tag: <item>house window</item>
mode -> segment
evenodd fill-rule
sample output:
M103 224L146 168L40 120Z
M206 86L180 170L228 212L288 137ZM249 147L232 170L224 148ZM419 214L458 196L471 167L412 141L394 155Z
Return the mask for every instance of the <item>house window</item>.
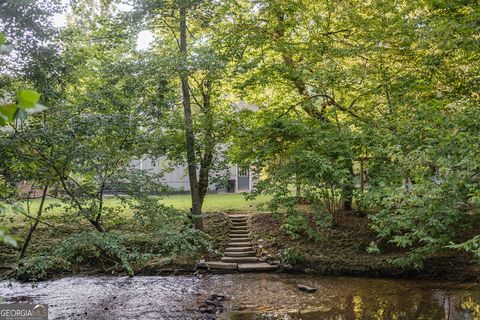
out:
M248 177L249 175L249 168L247 167L238 167L238 176L241 177Z

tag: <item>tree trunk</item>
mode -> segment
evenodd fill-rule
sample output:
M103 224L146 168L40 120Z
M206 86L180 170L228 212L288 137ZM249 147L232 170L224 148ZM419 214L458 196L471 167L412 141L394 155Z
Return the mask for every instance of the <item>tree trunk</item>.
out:
M193 130L191 104L188 80L187 55L187 36L186 13L186 4L181 4L180 11L180 48L182 59L183 67L180 74L182 90L182 99L184 111L185 132L186 138L187 164L191 192L192 206L191 210L193 215L195 228L203 231L203 220L201 216L201 202L197 177L196 167L195 144L195 139Z
M28 247L32 237L37 227L43 211L43 207L45 202L46 197L48 188L48 185L45 185L43 191L41 200L39 208L37 214L36 219L32 225L31 225L21 249L19 258L20 260L24 258Z
M205 117L205 124L204 149L203 156L201 160L201 164L199 178L199 187L200 207L204 206L203 205L204 199L206 194L208 190L209 180L210 171L213 160L213 152L215 145L214 137L213 132L213 115L210 97L211 83L208 79L204 79L204 87L202 87L203 104L202 111Z
M360 190L363 195L365 188L365 176L364 159L360 159Z
M301 185L299 181L298 182L298 178L296 178L295 187L296 185L296 194L297 204L302 204Z
M57 171L59 175L60 181L62 185L63 190L67 193L80 211L84 210L81 204L76 197L74 193L70 190L65 182L65 178L63 174L62 174ZM94 226L97 231L101 232L105 232L105 230L100 223L101 222L90 218L86 219Z
M350 163L348 168L350 175L349 183L348 183L343 187L342 194L343 201L342 205L342 209L347 211L351 211L353 206L353 202L354 182L353 163Z

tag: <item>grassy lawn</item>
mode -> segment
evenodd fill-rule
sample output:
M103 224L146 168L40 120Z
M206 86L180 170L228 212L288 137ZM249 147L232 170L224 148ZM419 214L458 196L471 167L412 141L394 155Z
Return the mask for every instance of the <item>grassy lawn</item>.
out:
M257 211L257 206L269 200L270 196L259 196L257 199L250 201L245 200L244 194L237 194L230 193L226 194L209 194L206 196L203 208L203 212L223 211L233 211L252 212ZM187 210L191 207L191 200L190 195L170 195L162 198L161 202L167 205L170 205L178 209ZM50 216L60 215L63 211L62 206L54 206L60 203L54 199L47 199L44 207L45 211L45 215ZM105 207L113 207L120 206L121 204L120 200L112 197L105 200ZM41 201L37 199L30 203L30 211L32 215L35 215ZM125 216L130 216L132 213L131 209L127 207L124 211ZM9 216L16 220L16 218L21 218L21 215L10 213ZM26 207L26 203L22 205Z
M237 194L229 193L227 194L210 194L206 196L203 208L204 212L213 211L247 211L249 212L256 211L256 207L260 204L264 203L270 199L270 197L262 195L251 201L246 201L243 194ZM187 209L191 207L191 200L190 195L173 195L163 199L162 202L167 205L171 205L176 208L181 209Z
M92 227L86 220L74 214L64 215L66 208L61 206L59 200L48 198L45 204L42 220L48 224L39 224L28 249L27 257L46 255L53 255L52 248L59 248L64 245L71 250L77 250L75 246L84 246L79 252L87 252L83 261L98 261L92 257L92 244L80 236L80 243L62 243L68 237L81 235L81 231L93 231ZM117 197L106 197L103 208L117 208L115 215L109 215L109 210L104 211L104 216L103 226L110 230L116 230L111 237L116 237L120 233L127 236L124 245L134 251L148 250L153 254L149 261L138 268L143 271L143 267L154 268L169 264L169 260L163 260L166 251L158 249L161 245L153 235L151 227L146 227L134 219L132 221L133 212L131 208L125 206ZM206 196L204 205L203 212L250 212L257 211L257 206L269 200L266 196L259 197L253 201L246 201L243 194L211 194ZM0 225L6 226L9 230L11 235L21 244L27 233L31 220L15 210L11 210L5 215L0 216ZM204 220L206 232L213 237L213 243L215 250L223 246L223 242L228 238L228 228L224 220L217 215L208 215ZM18 261L18 249L0 245L0 278L3 272L9 273ZM162 197L161 202L181 210L188 210L191 206L191 200L190 195L172 195ZM30 215L35 216L40 204L40 199L29 202L29 209ZM181 259L192 258L189 256L180 254L178 260L174 260L176 264L187 263ZM165 239L183 239L180 233L176 235L165 235ZM90 264L88 262L86 268L103 268L103 264ZM20 201L15 205L27 209L27 201ZM32 273L36 272L37 265L32 266ZM188 260L188 266L195 262ZM172 250L167 245L164 250ZM188 233L182 234L188 238ZM176 231L180 232L181 227Z

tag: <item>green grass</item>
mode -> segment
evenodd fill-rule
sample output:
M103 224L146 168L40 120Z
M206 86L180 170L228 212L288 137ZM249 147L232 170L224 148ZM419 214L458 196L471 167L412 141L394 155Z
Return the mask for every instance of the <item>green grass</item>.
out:
M271 197L262 195L253 200L249 201L245 200L244 194L237 194L230 193L226 194L208 194L205 199L202 211L204 212L223 211L231 211L252 212L257 211L257 206L268 201ZM162 198L161 202L181 210L188 210L191 206L191 200L190 195L170 195ZM53 206L60 203L55 199L47 199L44 206L45 211L44 215L52 216L61 215L64 210L61 206ZM105 207L116 207L121 205L120 199L111 197L106 199L105 200ZM32 215L35 215L40 203L39 198L31 202L30 207L30 211ZM124 216L130 216L132 213L131 209L127 207L124 210ZM26 209L26 203L24 202L18 205L23 205ZM19 218L19 215L11 213L12 214ZM53 205L50 209L48 208Z
M204 212L215 211L247 211L249 212L256 211L258 205L264 203L270 199L270 197L262 195L251 201L246 201L243 194L230 194L210 194L206 196L204 203L203 210ZM189 195L172 195L161 200L164 204L172 206L179 209L187 209L191 207L191 199Z

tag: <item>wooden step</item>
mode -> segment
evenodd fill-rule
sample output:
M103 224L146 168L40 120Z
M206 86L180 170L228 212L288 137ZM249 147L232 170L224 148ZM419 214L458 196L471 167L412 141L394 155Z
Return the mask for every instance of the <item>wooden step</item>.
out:
M222 262L233 263L240 263L253 262L257 262L258 260L258 258L253 256L249 257L222 257L221 260Z
M246 217L244 218L230 218L230 221L234 223L245 223L247 222L247 218Z
M267 263L263 262L257 262L255 263L238 263L238 270L241 272L253 272L257 271L260 272L269 271L273 271L277 269L279 267L276 265L271 265Z
M252 246L248 245L249 246L239 247L227 247L225 250L225 252L238 252L253 251L253 250Z
M251 257L256 255L256 252L254 251L246 251L242 252L225 252L224 255L226 257Z
M228 247L250 247L252 245L250 241L246 241L242 242L243 241L240 241L236 242L232 242L228 243Z
M230 238L230 242L240 242L245 243L243 242L248 242L251 240L248 238L244 238L246 237L241 238L237 238L233 237L234 238Z

